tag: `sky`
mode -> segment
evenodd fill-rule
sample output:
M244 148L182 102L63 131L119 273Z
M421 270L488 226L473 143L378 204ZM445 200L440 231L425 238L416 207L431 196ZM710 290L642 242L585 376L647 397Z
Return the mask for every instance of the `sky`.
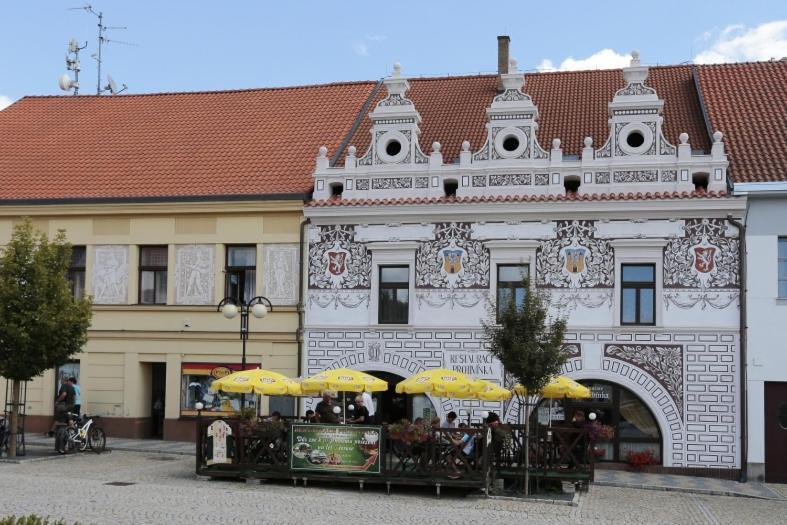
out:
M703 63L760 60L787 57L787 0L694 0L646 2L578 1L544 2L416 1L376 2L369 0L322 1L142 0L125 1L93 0L93 10L104 12L106 25L128 28L108 30L102 73L110 73L118 84L128 84L128 93L217 90L306 84L381 78L389 73L394 62L401 62L403 75L420 76L476 74L496 71L497 34L511 36L511 56L517 58L521 70L590 69L622 67L628 63L631 49L639 50L644 64ZM23 96L63 94L56 81L66 72L64 57L71 37L88 46L81 54L80 94L96 94L96 63L90 56L97 51L96 18L79 7L86 5L78 0L0 0L0 35L5 45L0 57L0 109Z

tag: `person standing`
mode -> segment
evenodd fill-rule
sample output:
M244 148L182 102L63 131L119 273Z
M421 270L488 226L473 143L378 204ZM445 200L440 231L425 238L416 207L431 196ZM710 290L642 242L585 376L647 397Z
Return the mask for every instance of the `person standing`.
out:
M49 432L49 437L53 436L56 429L59 423L68 423L68 413L73 411L74 405L75 391L69 380L65 375L61 379L61 385L55 400L55 418Z
M357 395L355 399L355 403L354 416L350 421L351 423L362 424L369 424L369 415L368 410L365 406L364 400L362 395Z
M372 424L376 423L375 416L375 410L374 403L372 395L368 392L363 391L361 395L363 399L363 403L366 408L368 415L366 423Z
M74 397L74 405L73 412L77 414L77 415L81 415L81 389L77 382L77 379L74 377L70 377L69 381L73 388L75 392Z
M317 404L315 408L315 416L318 422L323 423L339 423L340 421L338 415L334 412L334 408L338 405L334 405L332 401L332 392L323 392L322 401Z

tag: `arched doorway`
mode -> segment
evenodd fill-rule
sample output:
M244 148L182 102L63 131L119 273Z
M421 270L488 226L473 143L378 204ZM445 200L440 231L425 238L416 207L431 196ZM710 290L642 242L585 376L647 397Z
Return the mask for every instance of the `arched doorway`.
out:
M603 451L597 461L625 462L629 452L640 452L647 449L652 450L657 460L662 463L663 441L657 420L651 411L638 396L623 386L605 381L583 380L579 382L591 389L591 399L579 400L570 399L553 401L551 413L553 425L571 421L576 411L582 411L586 417L592 412L596 414L597 420L602 424L610 427L614 431L610 438L600 437L596 444L597 450ZM537 418L539 424L549 424L549 400L543 400L532 417Z
M395 385L406 378L393 373L384 371L368 370L367 373L388 382L389 387L387 391L371 393L376 407L375 418L377 424L397 422L405 418L411 421L421 416L428 421L438 413L426 395L418 395L396 394Z

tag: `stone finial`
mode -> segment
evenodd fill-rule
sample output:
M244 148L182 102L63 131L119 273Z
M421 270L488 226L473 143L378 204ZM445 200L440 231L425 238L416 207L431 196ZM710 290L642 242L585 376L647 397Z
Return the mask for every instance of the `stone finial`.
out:
M325 147L324 145L320 147L318 151L320 159L321 158L325 158L327 155L328 150L326 146Z
M723 134L722 132L717 130L717 131L714 132L713 137L715 143L717 143L721 142L723 138Z
M432 152L435 153L439 153L441 150L441 145L439 142L435 141L432 145Z
M470 150L470 142L466 140L464 140L461 145L462 151L467 152L471 151Z
M354 145L350 145L348 149L348 155L352 157L356 156L357 149Z
M593 141L592 137L588 136L584 138L584 146L588 148L592 147Z
M518 70L518 63L517 59L512 57L509 62L509 67L508 72L511 73L516 73Z
M561 144L561 140L559 138L555 138L552 142L552 149L556 149L554 150L560 149Z
M688 144L689 136L686 132L684 132L679 135L679 139L681 144Z
M631 67L635 67L640 65L640 53L636 50L632 50L631 53L631 61L630 65Z
M401 65L398 61L393 64L393 68L392 77L400 77L401 75Z

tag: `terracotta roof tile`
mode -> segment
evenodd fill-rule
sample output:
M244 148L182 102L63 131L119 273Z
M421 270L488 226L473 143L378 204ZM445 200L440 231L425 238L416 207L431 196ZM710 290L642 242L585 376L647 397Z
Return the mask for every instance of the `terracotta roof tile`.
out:
M716 192L694 191L692 192L643 192L567 195L563 194L555 195L510 195L459 197L440 197L369 199L348 199L336 198L316 200L307 203L307 207L362 206L407 205L483 203L515 202L520 203L547 202L628 201L663 199L690 199L723 198L729 197L726 192Z
M787 181L787 60L765 62L699 66L696 71L712 128L723 132L726 150L730 158L732 179L737 182Z
M0 112L0 200L138 198L191 196L305 194L312 190L312 172L318 147L324 144L334 151L345 137L376 83L361 82L275 89L146 95L55 97L26 97Z

